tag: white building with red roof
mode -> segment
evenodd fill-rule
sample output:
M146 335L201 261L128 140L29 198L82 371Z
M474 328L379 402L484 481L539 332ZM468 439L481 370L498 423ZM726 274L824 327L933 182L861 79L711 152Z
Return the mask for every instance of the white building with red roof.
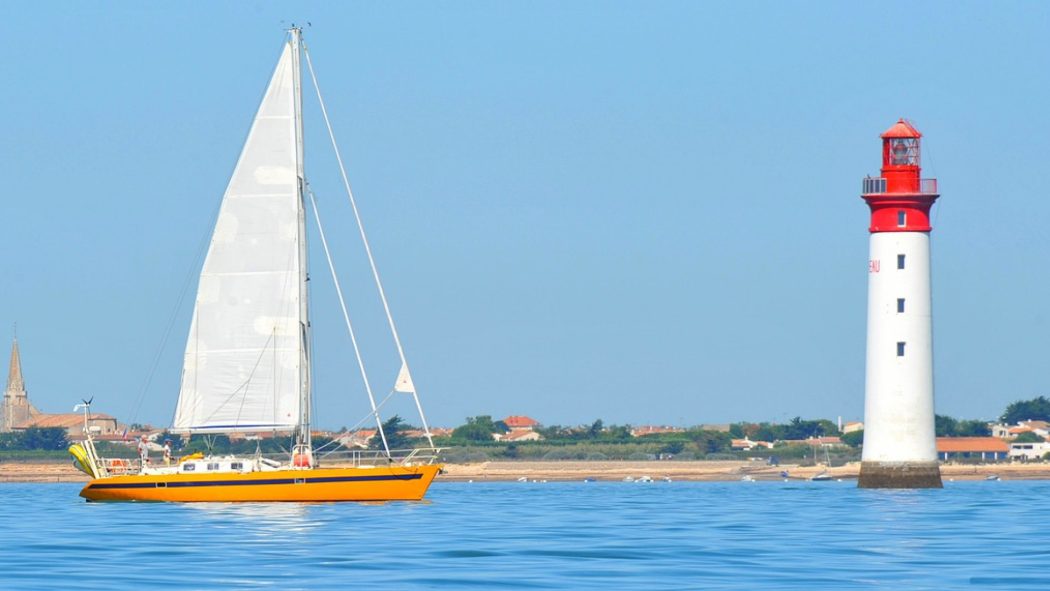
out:
M532 430L541 423L527 416L516 415L512 416L508 416L501 421L508 426L511 430L518 429Z
M498 441L509 442L539 441L544 438L537 432L530 429L523 429L513 429L509 432L504 434L494 433L493 438Z

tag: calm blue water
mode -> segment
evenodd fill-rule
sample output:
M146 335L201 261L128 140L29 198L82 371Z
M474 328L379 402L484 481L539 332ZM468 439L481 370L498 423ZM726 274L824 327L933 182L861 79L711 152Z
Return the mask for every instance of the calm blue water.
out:
M0 484L0 588L7 589L461 589L976 589L1047 589L1046 567L1050 554L1044 538L1050 518L1050 482L952 482L942 491L859 491L853 483L437 483L425 503L286 505L87 504L77 497L78 484Z

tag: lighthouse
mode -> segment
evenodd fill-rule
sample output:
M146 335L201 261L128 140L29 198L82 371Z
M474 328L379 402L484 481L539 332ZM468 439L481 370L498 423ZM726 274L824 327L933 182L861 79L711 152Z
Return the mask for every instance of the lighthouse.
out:
M882 134L882 165L880 178L863 178L862 196L871 210L865 398L865 426L859 488L938 488L942 486L936 452L932 350L932 315L930 259L930 210L938 196L936 179L921 179L920 153L920 134L910 122L902 119Z

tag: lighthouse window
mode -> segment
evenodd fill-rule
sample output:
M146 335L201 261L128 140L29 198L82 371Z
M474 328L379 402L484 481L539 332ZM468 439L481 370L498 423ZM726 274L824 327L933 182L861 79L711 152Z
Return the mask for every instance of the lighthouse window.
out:
M905 309L905 299L903 298L898 298L897 301L897 312L900 313L904 313Z
M904 165L919 166L919 144L917 138L895 138L890 140L890 164L899 166Z
M906 226L907 222L906 217L906 210L898 210L897 215L897 223L898 227L902 227Z
M903 254L898 254L897 257L897 269L904 269L905 267L905 255Z
M897 351L897 356L899 357L903 357L905 352L905 347L906 343L904 342L898 342L896 343Z

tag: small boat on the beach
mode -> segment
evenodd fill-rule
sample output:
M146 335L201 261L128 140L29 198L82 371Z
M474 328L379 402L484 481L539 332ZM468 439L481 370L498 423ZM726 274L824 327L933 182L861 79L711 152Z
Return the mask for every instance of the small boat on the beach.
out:
M286 452L270 456L259 452L245 456L201 454L151 463L144 439L141 461L108 460L99 455L87 423L91 402L84 402L86 439L70 448L76 464L93 478L80 493L89 501L376 501L421 499L440 469L435 448L335 141L300 28L292 26L225 193L201 272L185 350L179 396L171 432L192 436L261 434L287 440ZM376 403L332 261L314 196L303 170L302 66L310 72L343 181L400 360L400 370L385 400ZM375 419L381 450L342 452L312 445L312 346L307 265L307 201L309 201L372 411L361 421ZM390 397L407 394L414 398L428 446L410 450L391 450L379 410Z
M810 481L821 482L832 481L833 477L828 472L828 467L830 467L830 459L827 447L824 447L825 457L824 467L823 470L809 479ZM814 460L816 464L816 452L814 449Z
M988 481L999 481L1001 480L1000 476L995 474L991 474L991 475L986 476L985 480Z

